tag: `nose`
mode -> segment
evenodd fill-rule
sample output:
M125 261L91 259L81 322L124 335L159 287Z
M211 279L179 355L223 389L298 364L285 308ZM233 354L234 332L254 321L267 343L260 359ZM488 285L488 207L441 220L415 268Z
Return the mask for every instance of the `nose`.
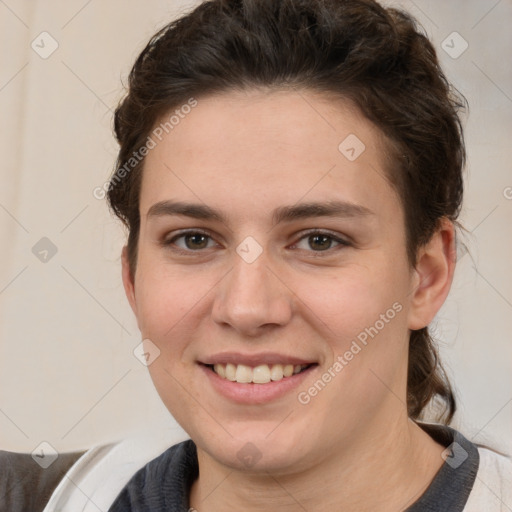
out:
M286 325L292 317L293 303L293 293L283 282L276 271L271 268L270 263L263 253L253 262L249 263L235 253L233 259L233 268L222 280L219 284L212 308L212 315L214 322L225 327L231 327L240 334L251 337L256 337L271 328Z

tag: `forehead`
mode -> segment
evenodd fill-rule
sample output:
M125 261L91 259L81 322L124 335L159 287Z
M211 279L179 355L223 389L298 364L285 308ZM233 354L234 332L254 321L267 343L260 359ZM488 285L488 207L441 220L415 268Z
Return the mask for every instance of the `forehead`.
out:
M251 210L267 208L269 212L280 204L294 204L303 198L308 201L345 200L374 208L385 207L387 202L396 203L396 194L386 177L387 161L384 138L378 129L370 122L350 102L300 90L274 91L251 90L225 93L196 99L198 104L185 115L165 133L145 158L140 205L143 216L154 203L170 199L207 202L213 206L241 208L240 215L248 214ZM160 121L165 123L168 114Z

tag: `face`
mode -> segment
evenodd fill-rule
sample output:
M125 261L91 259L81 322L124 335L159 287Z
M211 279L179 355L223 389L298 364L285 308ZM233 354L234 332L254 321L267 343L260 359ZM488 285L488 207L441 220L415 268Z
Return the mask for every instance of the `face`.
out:
M124 253L124 280L127 294L148 347L160 355L148 366L155 386L167 408L206 455L229 467L271 470L284 473L310 467L348 447L356 445L363 432L377 432L406 414L405 398L409 328L416 328L411 291L418 282L406 258L404 218L398 197L386 177L385 143L379 131L348 103L319 96L310 92L250 91L199 98L197 106L146 156L140 199L141 220L137 269L132 281Z

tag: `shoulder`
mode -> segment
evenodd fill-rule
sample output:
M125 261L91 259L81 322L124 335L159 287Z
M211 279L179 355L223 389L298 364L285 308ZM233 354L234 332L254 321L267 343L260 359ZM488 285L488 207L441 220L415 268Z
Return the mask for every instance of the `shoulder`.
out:
M110 508L108 512L128 511L137 512L167 510L173 510L172 506L184 504L184 500L188 500L188 491L192 482L196 479L198 474L197 455L195 444L190 440L186 440L171 447L136 472L120 493Z
M478 450L480 457L480 462L474 485L464 512L479 512L483 510L490 512L499 511L512 508L512 458L494 451L488 447L478 446Z
M445 480L446 488L453 491L455 487L465 488L464 493L468 493L463 510L465 512L500 512L504 510L512 510L512 458L508 455L502 454L488 447L472 443L459 431L444 425L424 425L420 425L442 444L447 447L448 455L445 466L449 465L453 471L449 471L450 478ZM467 476L463 479L460 478L465 472Z
M52 493L67 471L84 452L62 453L53 459L45 456L41 450L41 454L20 453L5 451L0 451L0 511L8 511L13 512L30 510L34 512L41 511L49 500Z
M140 469L135 474L127 485L135 481L143 483L150 486L155 480L160 478L170 472L187 470L192 458L196 455L195 445L190 439L176 444L170 447L157 457L153 459Z

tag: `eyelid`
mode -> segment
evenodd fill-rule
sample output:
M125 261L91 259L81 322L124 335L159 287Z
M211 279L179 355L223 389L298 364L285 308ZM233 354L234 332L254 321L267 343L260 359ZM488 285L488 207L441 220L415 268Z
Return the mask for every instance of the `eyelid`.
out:
M207 237L211 240L220 245L210 232L206 230L199 228L187 228L173 232L172 237L166 236L160 241L160 245L169 249L172 245L172 250L183 253L191 254L204 252L205 249L191 250L193 249L184 249L173 244L179 238L189 235L199 234Z
M206 230L199 228L186 228L174 232L172 236L164 238L160 243L162 246L167 247L173 246L172 250L183 253L190 254L199 254L205 251L205 249L191 250L193 249L183 249L175 245L174 242L178 239L184 236L196 234L200 234L205 236L219 245L220 245L213 235ZM319 255L332 252L334 250L339 247L347 247L353 244L346 238L342 237L338 234L325 229L313 228L308 230L301 232L295 242L290 247L292 248L305 238L315 235L322 235L327 236L338 244L334 247L321 251L305 250L308 252Z
M351 246L353 244L346 238L342 237L338 234L324 229L314 228L301 233L299 237L292 245L292 247L304 239L310 236L315 235L323 235L327 236L339 244L335 247L333 247L323 251L306 251L308 252L320 254L324 253L328 253L340 246L345 247Z

